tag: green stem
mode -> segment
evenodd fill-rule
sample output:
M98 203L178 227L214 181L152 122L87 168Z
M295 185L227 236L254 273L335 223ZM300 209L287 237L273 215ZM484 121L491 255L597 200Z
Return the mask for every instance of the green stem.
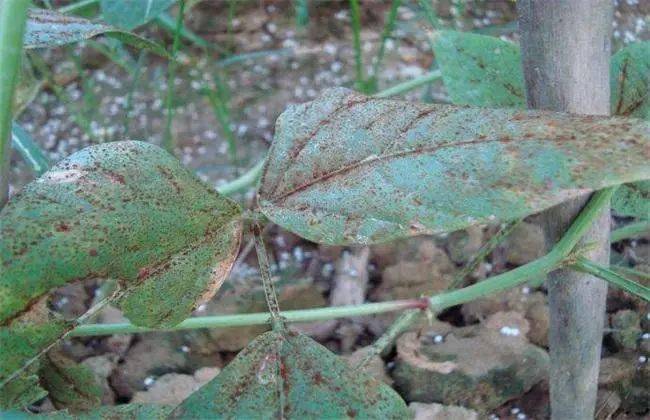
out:
M645 282L650 282L650 273L642 272L632 268L624 266L616 265L609 266L610 270L614 271L623 276L630 276L638 279Z
M400 311L408 309L423 309L428 306L435 312L481 297L496 293L526 282L565 265L567 257L602 209L608 204L614 189L609 188L595 193L564 236L546 256L511 271L498 275L469 287L433 296L425 300L419 299L405 300L337 307L332 307L281 312L278 315L288 322L308 322ZM270 317L269 313L226 315L190 318L177 325L165 330L178 330L204 328L227 327L268 324ZM161 330L138 327L128 323L120 324L96 324L79 326L72 331L71 336L109 335L113 334L147 332ZM395 328L396 334L403 328ZM404 322L410 322L407 318Z
M171 130L173 115L173 103L175 74L177 53L180 46L180 33L183 26L184 11L185 5L185 0L180 0L180 6L179 13L177 18L173 41L171 54L172 58L168 65L168 73L166 102L166 125L162 144L167 151L172 154L174 153L174 142L172 136Z
M611 232L610 239L611 243L613 243L626 239L638 236L645 234L650 233L650 220L645 220L633 223L632 223L616 229Z
M10 135L12 123L12 113L14 97L14 89L17 84L22 52L23 37L29 0L12 0L0 2L0 208L4 205L8 197L10 157Z
M45 155L43 151L26 131L18 124L15 121L12 126L11 137L12 135L12 144L22 157L31 167L34 172L39 176L49 169L50 164L49 160Z
M378 98L385 98L397 95L404 93L431 82L442 78L440 70L435 70L418 77L391 87L381 91L373 95Z
M220 194L227 195L231 195L244 190L250 186L256 183L260 176L265 163L265 159L261 159L256 165L246 172L239 177L232 181L217 188L217 190Z
M285 311L280 312L280 316L287 322L310 322L321 321L339 318L352 317L399 311L412 308L422 307L422 300L408 300L384 302L345 306ZM172 331L193 329L210 328L240 327L244 326L269 324L271 315L267 312L259 313L207 316L190 318L173 327L163 330ZM161 331L162 329L139 327L129 323L118 323L114 324L88 324L79 326L72 331L70 336L98 336L129 333L137 333Z
M188 41L193 43L199 47L208 50L213 49L219 52L225 53L225 50L215 44L211 44L207 41L195 33L184 27L181 27L179 33L181 37ZM175 34L175 22L172 16L165 12L164 12L154 18L154 22L162 28Z
M388 16L381 35L380 44L378 52L373 67L372 77L376 80L378 76L379 70L385 54L385 45L387 40L390 36L394 28L397 15L397 11L401 4L401 0L392 0L391 5Z
M583 257L578 257L575 263L571 267L579 271L587 273L600 278L615 286L635 295L640 297L646 301L650 301L650 288L644 286L626 278L606 267L600 265Z
M476 256L455 276L448 289L454 289L461 286L466 277L471 274L490 253L519 225L523 222L523 218L518 220L514 221L507 224L502 228L483 245Z
M350 5L353 39L353 45L355 56L355 78L357 89L362 90L364 83L362 58L361 41L360 33L361 31L360 8L358 0L349 0Z

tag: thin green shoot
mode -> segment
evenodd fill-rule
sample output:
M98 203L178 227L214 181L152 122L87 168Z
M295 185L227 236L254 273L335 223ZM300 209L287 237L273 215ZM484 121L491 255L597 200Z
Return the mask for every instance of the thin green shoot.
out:
M233 164L237 164L237 144L236 137L232 130L229 105L230 99L230 93L228 88L217 71L213 74L214 89L207 88L203 90L208 99L213 111L213 113L219 124L222 133L228 145L228 152L230 159Z
M10 160L10 136L12 121L12 114L15 90L19 77L21 66L23 36L26 21L27 9L30 3L28 0L0 1L0 208L4 205L8 197Z
M359 1L357 0L349 0L350 6L354 53L355 57L355 85L356 89L363 93L368 93L365 81L363 67L361 41L361 21Z
M372 75L368 82L372 87L372 92L376 91L377 81L380 69L385 55L386 43L391 36L397 17L397 13L402 0L392 0L389 12L381 34L379 48L373 64Z
M590 274L606 281L610 284L624 290L641 298L646 301L650 301L650 288L644 286L626 278L620 274L583 257L578 257L574 264L571 266L576 270Z
M180 47L180 32L183 24L185 4L185 0L180 0L179 7L179 12L177 18L171 53L172 59L168 64L167 92L165 100L166 120L165 129L162 142L163 147L169 152L173 154L175 145L172 136L172 122L174 114L174 109L173 105L174 99L174 87L176 71L176 60L178 51Z
M124 125L124 134L128 135L132 118L130 114L131 114L133 107L133 97L137 87L139 85L143 67L145 62L147 58L147 54L145 50L141 50L138 57L132 76L132 82L126 97L123 127Z
M12 137L12 144L15 150L21 155L23 159L31 168L36 175L39 176L49 169L50 164L49 160L43 151L24 128L15 122L12 125L11 135Z

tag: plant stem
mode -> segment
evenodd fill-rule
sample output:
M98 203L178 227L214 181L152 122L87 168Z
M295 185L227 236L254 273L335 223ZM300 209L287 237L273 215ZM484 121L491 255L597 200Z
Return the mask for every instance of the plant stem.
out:
M640 297L646 301L650 301L650 288L644 286L626 278L615 272L583 257L578 257L578 259L571 267L579 271L591 274L604 280L630 293Z
M481 247L477 255L454 277L448 289L454 289L461 286L466 277L471 274L490 253L519 225L524 221L520 219L506 224Z
M176 22L176 26L174 34L171 55L172 59L168 62L168 70L167 91L165 103L166 113L166 123L164 135L162 143L164 148L170 153L174 154L174 141L172 137L171 129L173 116L173 104L175 77L177 52L178 52L180 45L180 35L183 24L185 0L180 0L179 13Z
M577 243L596 217L601 209L608 205L615 188L611 188L595 193L561 241L556 244L552 251L540 260L534 261L516 269L513 277L512 271L485 280L467 288L443 294L444 298L440 302L440 295L431 298L432 303L431 308L439 311L454 305L466 302L486 292L491 293L495 291L503 290L541 277L559 266L569 255ZM373 356L381 354L403 332L409 329L419 317L418 311L408 311L399 316L388 329L371 347L366 357L355 367L360 370L371 360ZM507 235L508 229L504 228L497 236L497 240L488 242L497 244ZM515 221L510 223L518 226L519 222ZM480 252L475 261L482 257ZM452 301L446 301L451 295ZM452 283L450 289L455 288ZM487 244L484 248L492 246Z
M650 233L650 220L645 220L637 222L631 223L624 226L616 229L611 232L610 242L613 243L626 239L631 238L645 234Z
M401 0L392 0L391 5L387 19L381 34L379 49L373 66L372 77L376 83L381 64L383 60L385 53L385 45L393 30L397 16L397 11L401 4Z
M439 70L435 70L413 79L396 85L381 91L375 94L374 97L381 98L385 98L397 95L404 93L431 82L437 80L441 78L441 73Z
M12 137L12 144L22 157L31 167L35 174L39 176L49 169L50 164L49 160L45 155L43 151L35 142L29 134L18 124L15 121L12 125L11 135Z
M423 309L430 307L434 312L484 296L495 293L526 282L563 265L567 257L601 211L608 204L614 190L610 188L595 193L564 236L546 256L511 271L493 277L471 286L454 291L442 293L426 299L416 299L363 304L346 306L321 308L279 312L279 316L288 322L308 322L400 311L410 309ZM251 314L223 315L190 318L173 327L162 330L171 331L189 329L242 326L268 324L270 317L269 313L255 313ZM119 324L92 324L79 326L71 332L71 336L85 336L162 331L158 329L138 327L128 323ZM397 336L403 328L398 326L392 336ZM407 324L412 315L403 315Z
M217 188L217 190L220 194L227 195L231 195L241 191L256 183L260 176L265 163L265 159L261 159L256 165L246 172L239 177L232 181Z
M197 46L206 50L213 49L217 50L219 52L226 52L217 45L212 45L195 33L182 26L178 32L182 38L197 45ZM163 12L154 18L154 22L162 28L175 34L176 36L176 24L172 16L165 12Z
M353 37L353 45L355 56L355 80L357 89L365 93L364 85L363 66L362 59L361 40L360 35L361 27L360 8L358 0L349 0L350 6Z
M10 160L11 152L11 140L10 135L12 123L12 113L14 97L14 89L17 84L22 52L23 37L29 0L0 1L0 208L4 205L8 198Z
M421 299L404 300L335 307L331 307L286 311L280 312L280 316L287 322L313 322L340 318L360 316L399 311L414 308L420 308L424 305ZM163 331L171 331L206 328L219 328L269 324L271 315L267 312L259 313L207 316L190 318L173 327L168 328ZM161 331L161 329L138 327L129 323L118 323L114 324L88 324L79 326L72 331L71 336L97 336L128 333L137 333Z
M256 251L258 259L260 275L262 280L266 301L270 312L272 325L274 326L274 329L283 328L282 317L281 319L279 304L272 278L268 255L266 248L264 244L262 234L263 230L255 220L251 226L251 232L253 236Z

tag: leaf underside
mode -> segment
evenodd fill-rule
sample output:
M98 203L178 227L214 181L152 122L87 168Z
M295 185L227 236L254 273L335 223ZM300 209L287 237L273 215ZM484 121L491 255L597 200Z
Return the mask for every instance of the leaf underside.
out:
M113 278L119 281L121 292L118 304L134 324L152 327L172 326L188 317L196 306L213 295L226 277L234 261L241 236L241 210L238 205L217 193L199 180L173 157L158 147L144 142L126 141L92 146L76 153L59 163L12 198L0 213L0 264L3 268L0 277L0 341L13 357L0 358L0 379L4 379L71 327L71 322L53 322L50 314L34 315L35 310L51 290L71 282L93 278ZM31 334L23 329L41 329Z
M271 331L260 336L251 343L213 380L191 395L172 412L171 418L245 418L268 419L285 418L292 419L315 418L409 418L410 414L402 399L388 386L352 369L334 354L308 337L290 332Z
M95 22L75 16L68 16L51 10L37 9L29 9L23 44L26 49L53 47L77 42L92 38L99 35L105 35L119 40L136 48L149 50L163 57L169 57L168 52L160 45L132 33L99 22Z
M576 196L609 186L649 178L650 170L647 164L650 153L650 126L641 120L570 115L550 112L429 105L366 97L345 89L331 89L312 102L290 108L278 118L275 139L264 170L259 192L260 209L274 222L310 240L328 244L374 243L417 234L448 232L496 219L506 221L532 214Z

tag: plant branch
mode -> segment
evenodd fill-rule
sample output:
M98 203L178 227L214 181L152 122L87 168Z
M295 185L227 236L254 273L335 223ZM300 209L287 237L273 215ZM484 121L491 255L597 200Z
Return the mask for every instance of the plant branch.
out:
M168 68L167 91L165 100L166 118L165 130L162 143L164 148L171 154L174 155L174 150L175 142L172 136L171 130L174 111L173 109L177 55L180 45L180 34L183 27L183 23L185 8L185 0L180 0L179 13L177 17L171 52L172 59L168 64Z
M626 239L631 238L645 234L650 233L650 220L644 220L632 223L616 229L611 232L610 242L613 243Z
M608 268L582 257L578 257L575 263L570 267L576 270L591 274L604 280L611 284L624 290L630 293L640 297L646 301L650 301L650 288L644 286L626 278Z
M18 79L21 61L23 38L27 12L30 1L25 0L0 1L0 208L4 205L8 198L9 174L11 147L10 135L12 123L12 112L14 97L14 89Z
M610 188L595 193L564 236L546 256L508 272L493 277L465 288L435 295L427 299L416 299L363 304L337 307L331 307L279 312L280 316L287 322L308 322L400 311L408 309L424 309L428 307L435 311L439 311L481 297L496 293L526 282L558 268L567 263L566 259L580 239L589 228L602 209L608 205L614 189ZM270 313L254 313L252 314L222 315L190 318L173 327L164 330L169 331L204 328L229 327L268 324L270 320ZM70 336L85 336L148 332L162 330L139 327L126 323L118 324L92 324L79 326L71 332ZM394 328L396 337L403 328ZM403 315L408 323L411 315ZM393 338L387 336L386 340Z

